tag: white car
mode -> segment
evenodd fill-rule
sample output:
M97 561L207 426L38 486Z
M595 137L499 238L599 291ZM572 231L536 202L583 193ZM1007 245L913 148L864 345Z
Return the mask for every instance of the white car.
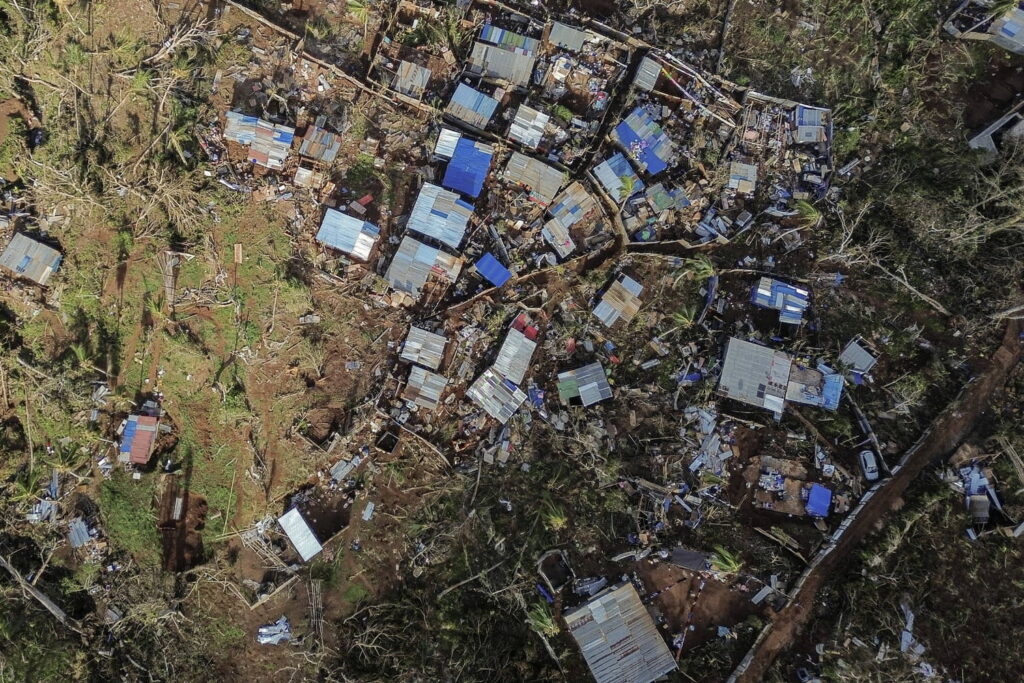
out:
M865 478L869 481L876 481L879 477L879 471L875 454L870 450L864 450L859 453L859 459Z

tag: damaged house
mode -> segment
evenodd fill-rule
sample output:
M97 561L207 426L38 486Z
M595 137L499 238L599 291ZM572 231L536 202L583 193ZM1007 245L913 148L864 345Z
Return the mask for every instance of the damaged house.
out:
M224 132L225 139L249 147L247 158L253 163L274 170L282 170L288 157L294 138L294 128L269 122L257 117L245 115L235 111L227 111Z
M768 410L780 418L787 401L826 408L833 411L837 408L842 394L843 382L841 375L824 369L811 369L796 363L789 354L733 337L727 342L723 366L719 382L718 393L725 397Z
M22 233L15 233L8 245L0 256L0 265L16 276L24 278L43 286L47 285L50 278L58 269L62 261L62 255L57 250Z
M564 614L565 622L597 683L650 683L676 669L676 662L650 614L631 583L624 582L606 589L582 606Z
M462 259L425 244L407 235L403 239L385 274L385 279L396 292L407 294L414 300L419 300L429 279L433 278L447 284L455 283L462 268Z
M327 208L316 239L319 243L364 261L368 261L373 248L380 236L380 231L378 227L370 223L343 213L331 208Z
M474 43L467 67L470 73L477 74L487 78L499 79L521 87L528 85L532 74L539 42L535 39L486 23L481 30L479 40Z
M643 286L625 274L621 272L604 293L601 298L593 313L605 326L610 328L620 321L625 325L629 324L638 312L641 304L640 295L643 290Z

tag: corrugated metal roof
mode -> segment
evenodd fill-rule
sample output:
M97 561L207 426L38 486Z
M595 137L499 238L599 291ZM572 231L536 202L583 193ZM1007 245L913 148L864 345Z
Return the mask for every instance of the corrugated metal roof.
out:
M780 322L791 324L801 324L804 311L809 307L809 290L768 277L762 277L752 290L752 302L758 306L778 310Z
M522 331L512 328L508 332L492 368L503 377L511 381L517 386L521 385L524 378L529 369L531 360L537 346L536 342L528 338Z
M488 368L467 390L466 395L492 417L504 425L518 409L526 399L526 394L512 383L504 379L492 369Z
M41 285L46 285L53 273L57 271L62 261L62 255L56 250L21 233L16 233L0 257L0 265L19 276L24 277Z
M594 315L599 318L604 325L611 327L621 319L626 325L632 320L638 311L641 304L639 296L643 289L642 285L623 273L619 275L604 294L594 311Z
M736 161L730 163L730 174L728 183L728 187L736 190L741 193L751 193L755 190L757 181L757 167L754 165Z
M121 439L119 460L141 465L148 464L156 439L157 427L159 421L157 417L145 415L130 415L127 419Z
M719 392L728 397L754 406L766 408L775 412L782 412L792 365L792 358L786 353L736 338L730 338L727 343L721 376L719 382Z
M486 23L481 29L480 39L484 41L510 49L528 53L532 53L536 52L539 45L539 41L535 39L504 29Z
M612 390L603 367L598 361L579 368L558 374L558 390L560 399L567 403L574 398L579 398L585 407L612 397Z
M456 190L474 198L479 196L488 173L494 153L493 146L463 136L457 141L454 153L447 167L442 183L446 187Z
M509 137L532 149L536 149L541 144L545 129L550 119L549 115L534 109L522 103L517 110L509 132Z
M567 229L580 220L597 210L599 206L596 199L586 189L581 182L575 181L558 195L548 209L551 216Z
M280 525L296 550L304 561L308 561L321 552L322 546L297 507L291 509L278 519Z
M532 75L535 58L534 54L508 50L501 47L475 41L469 61L471 69L487 77L498 78L506 80L513 84L524 86L528 84Z
M559 22L553 22L549 33L548 42L559 47L573 51L580 51L589 36L586 32Z
M869 372L877 362L877 359L870 350L860 344L859 340L855 338L849 342L843 350L839 357L840 363L856 372L863 373Z
M447 341L445 337L411 325L399 358L403 360L418 364L435 371L440 365L443 359L444 351Z
M458 248L465 234L474 207L460 198L458 194L429 183L425 183L418 196L407 224L408 229L438 240L454 249Z
M661 126L654 119L646 107L641 106L634 109L613 131L613 138L624 147L641 168L652 175L660 173L678 162L674 143Z
M438 249L422 243L407 235L403 239L384 277L391 287L398 291L405 292L418 298L431 273L450 282L455 282L462 267L462 259L443 252Z
M287 158L294 138L294 128L265 121L256 117L249 116L229 110L226 114L226 122L224 134L226 139L250 146L248 158L252 162L276 170L282 169Z
M310 126L303 138L300 147L300 155L330 164L336 159L341 147L341 137L325 129L314 126Z
M653 185L646 191L645 195L647 200L656 211L661 211L679 208L684 208L690 205L690 203L684 192L678 188L667 189L660 182Z
M505 179L528 187L531 192L531 199L543 205L548 205L557 194L564 180L563 173L557 169L536 159L514 151L502 175Z
M634 81L634 86L641 90L649 92L654 89L662 69L661 64L649 56L645 56L638 69Z
M91 542L92 538L89 532L89 528L81 518L74 518L69 523L69 532L68 536L70 545L74 548L80 548Z
M446 110L447 113L480 129L484 129L492 118L498 105L497 100L461 82L456 89Z
M1019 7L1012 7L990 25L988 31L993 36L992 41L1001 47L1017 54L1024 54L1024 10Z
M431 76L431 70L408 61L401 61L391 87L402 94L418 98L424 93Z
M511 272L490 253L488 252L474 265L481 275L492 284L497 287L503 286L512 276Z
M430 411L435 410L440 402L440 398L448 382L447 378L418 366L413 366L405 389L402 394L402 398Z
M676 669L675 660L631 582L625 582L604 591L585 605L564 615L566 623L597 683L649 683Z
M367 260L380 234L379 228L372 224L342 213L332 208L327 208L319 230L316 236L317 241L328 246L363 260Z
M560 258L565 259L572 253L575 248L575 243L572 239L568 230L559 220L553 218L547 221L541 231L541 233L546 242L553 248Z
M439 134L437 143L435 144L434 153L437 156L446 159L450 159L455 152L456 146L463 134L456 130L448 128L442 128Z
M623 154L617 153L595 168L594 174L613 200L622 201L644 189L644 184L634 170Z

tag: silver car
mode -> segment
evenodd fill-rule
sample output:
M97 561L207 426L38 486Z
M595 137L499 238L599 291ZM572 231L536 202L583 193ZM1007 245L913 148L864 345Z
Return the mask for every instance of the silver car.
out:
M879 477L879 470L875 454L870 450L864 450L859 453L859 459L865 478L869 481L876 481Z

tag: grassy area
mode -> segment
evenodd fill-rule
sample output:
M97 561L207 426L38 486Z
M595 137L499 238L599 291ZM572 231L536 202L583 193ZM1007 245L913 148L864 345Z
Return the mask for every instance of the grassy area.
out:
M120 470L115 470L110 479L104 481L101 486L99 503L106 533L116 546L130 553L138 564L144 567L156 567L160 565L161 545L156 525L154 502L157 480L155 476L148 476L136 481Z

